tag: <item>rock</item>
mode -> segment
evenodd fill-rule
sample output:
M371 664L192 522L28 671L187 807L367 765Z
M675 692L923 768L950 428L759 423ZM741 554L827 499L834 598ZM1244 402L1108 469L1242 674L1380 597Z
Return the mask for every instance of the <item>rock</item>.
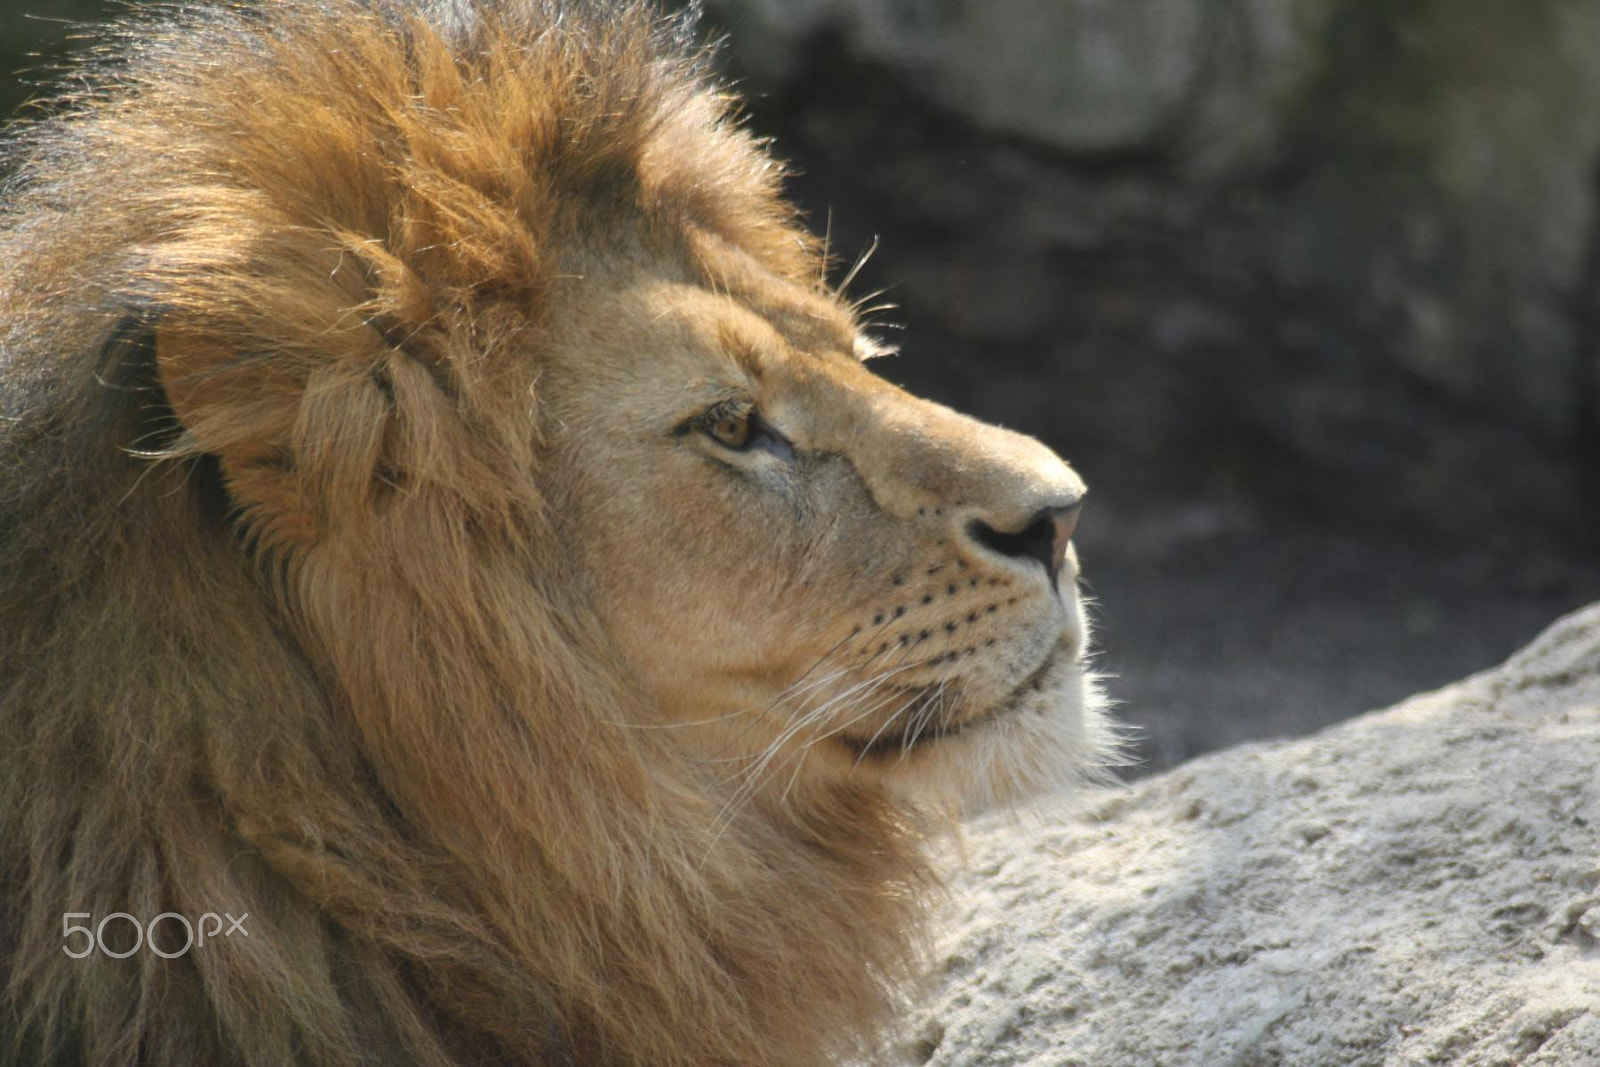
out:
M1564 619L1499 669L1293 742L1248 745L1202 758L1054 818L990 819L971 829L951 927L925 1005L908 1026L905 1061L944 1066L1294 1065L1304 1067L1399 1063L1590 1065L1600 1063L1600 605Z
M911 328L906 349L923 365L887 371L947 401L973 396L961 364L1028 383L1023 404L986 413L1046 439L1103 484L1205 495L1237 490L1269 502L1332 502L1344 516L1463 533L1594 541L1600 476L1591 457L1600 445L1600 182L1600 8L1590 0L1475 1L1353 5L1317 0L708 0L730 37L729 61L782 152L798 155L814 184L801 186L819 220L830 208L846 258L879 231L883 249L862 280L868 289L892 284Z
M826 27L841 31L855 50L922 80L934 100L991 128L1081 150L1107 152L1136 147L1158 137L1187 110L1201 71L1205 5L1199 0L1123 0L1042 5L1035 0L941 0L929 4L887 0L731 0L718 6L723 13L748 18L750 39L736 45L758 54L768 75L791 74L807 37Z

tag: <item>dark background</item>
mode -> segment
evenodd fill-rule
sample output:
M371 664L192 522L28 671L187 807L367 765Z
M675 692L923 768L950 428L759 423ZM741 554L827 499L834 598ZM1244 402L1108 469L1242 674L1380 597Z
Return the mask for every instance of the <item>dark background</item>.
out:
M799 168L791 189L846 266L877 241L851 292L885 291L884 336L904 349L876 369L917 392L1045 439L1084 472L1092 492L1079 540L1113 694L1142 733L1143 770L1250 737L1300 733L1494 664L1561 613L1600 596L1600 0L773 0L708 0L709 28L730 37L720 62L749 101L749 122ZM0 110L14 115L37 79L106 6L89 0L0 0Z

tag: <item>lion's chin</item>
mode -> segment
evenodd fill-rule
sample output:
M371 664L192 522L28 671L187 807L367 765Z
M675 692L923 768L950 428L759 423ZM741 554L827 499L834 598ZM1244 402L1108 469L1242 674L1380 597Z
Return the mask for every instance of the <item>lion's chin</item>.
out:
M968 815L1105 780L1116 761L1117 740L1105 712L1106 701L1096 678L1078 658L1061 649L992 709L972 715L938 731L927 731L908 743L897 737L854 746L856 772L878 773L895 792L915 801L932 802Z

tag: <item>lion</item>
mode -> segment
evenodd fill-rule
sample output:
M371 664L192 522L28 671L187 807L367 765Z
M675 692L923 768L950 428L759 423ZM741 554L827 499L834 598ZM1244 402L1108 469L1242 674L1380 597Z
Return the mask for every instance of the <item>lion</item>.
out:
M1090 669L1073 538L1084 482L1040 443L905 394L867 369L876 344L781 189L784 171L739 121L686 16L664 17L637 0L278 0L137 14L7 146L0 264L0 1062L114 1065L285 1064L814 1065L868 1052L916 975L938 879L930 847L957 814L1080 782L1104 761L1110 732Z

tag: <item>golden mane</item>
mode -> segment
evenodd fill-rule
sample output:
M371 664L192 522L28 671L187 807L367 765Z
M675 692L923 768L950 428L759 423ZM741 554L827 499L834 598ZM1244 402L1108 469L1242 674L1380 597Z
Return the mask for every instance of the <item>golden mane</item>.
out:
M727 814L662 734L614 728L637 710L599 630L552 551L538 440L521 432L538 378L512 380L482 354L515 341L534 347L557 275L603 245L602 270L635 245L701 255L690 228L806 285L820 274L819 251L777 195L778 171L736 125L683 24L633 2L276 0L268 4L178 12L123 26L119 48L83 67L75 94L10 140L0 248L0 1055L1 1063L186 1064L814 1064L866 1042L915 956L913 920L925 875L907 817L874 792L840 789L831 805ZM249 913L249 933L183 955L70 958L62 952L62 914Z

